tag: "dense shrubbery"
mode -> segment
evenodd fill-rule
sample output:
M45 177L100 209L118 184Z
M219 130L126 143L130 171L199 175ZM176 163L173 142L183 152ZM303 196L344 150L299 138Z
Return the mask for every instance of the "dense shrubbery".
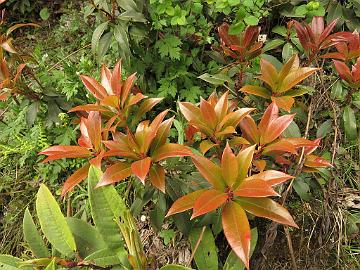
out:
M357 10L347 11L345 6L329 2L327 6L313 1L295 6L262 1L236 1L99 0L74 3L65 8L56 28L47 30L47 25L52 25L58 16L50 6L41 6L38 23L7 23L4 14L1 22L0 69L0 157L1 163L0 210L5 217L1 222L4 248L0 250L18 256L0 255L0 265L6 269L33 268L153 269L242 269L250 267L250 258L256 246L259 230L261 234L256 259L251 263L254 269L266 268L259 254L265 254L274 243L278 223L283 224L292 268L309 266L309 262L295 258L293 237L297 229L291 232L288 226L297 228L307 226L308 213L304 213L300 204L311 205L318 200L325 200L321 216L320 235L325 235L327 247L330 222L346 225L351 235L358 233L359 212L333 212L334 203L329 199L332 192L346 191L354 196L348 208L356 208L356 193L358 189L358 135L360 94L360 40L357 30ZM169 263L180 263L184 266L157 261L147 249L138 223L147 221L166 246L172 241L176 250L175 239L188 239L193 253L184 261L174 258ZM23 217L24 246L20 247L20 239L10 240L11 227L19 218L10 218L15 214ZM23 6L21 13L39 10L23 1L2 1L13 11ZM347 21L333 20L334 8L347 14ZM273 221L266 230L258 217L264 217ZM347 244L348 254L352 255L356 240ZM340 221L336 213L347 213L348 221ZM64 203L58 203L50 190L61 196ZM283 16L284 20L276 26L275 14ZM313 220L309 225L312 231L319 225ZM32 203L33 193L38 189L36 204ZM36 208L35 222L29 210ZM16 197L17 192L25 194L27 199ZM18 168L25 181L19 182ZM340 178L346 189L338 187ZM350 260L349 265L358 265L356 260ZM61 208L66 209L66 218L62 213ZM282 196L279 200L267 197ZM322 145L323 151L316 150Z

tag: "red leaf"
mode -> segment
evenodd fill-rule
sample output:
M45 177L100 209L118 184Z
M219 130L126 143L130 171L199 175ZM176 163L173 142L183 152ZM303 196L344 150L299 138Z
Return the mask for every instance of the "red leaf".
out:
M61 198L65 196L67 192L71 191L74 187L75 186L81 182L87 177L89 168L90 166L88 163L73 173L65 182L62 188L61 194Z
M287 139L281 139L277 141L268 145L265 147L264 148L262 153L265 154L273 154L279 152L288 152L293 154L297 154L297 152L295 146L291 143L286 140Z
M164 193L165 193L165 171L163 167L160 165L156 164L152 166L149 173L149 178L153 186L154 186Z
M119 162L107 168L105 172L102 176L100 181L99 182L96 187L99 187L115 183L120 181L123 180L131 175L131 166L129 163L123 162Z
M247 269L249 269L250 239L251 236L250 227L245 211L238 204L234 202L228 202L224 207L222 211L222 222L223 230L228 242L235 253L243 262Z
M131 169L132 173L136 175L141 181L143 184L145 181L145 179L149 171L151 163L151 158L149 157L144 158L144 159L136 161L131 164Z
M188 194L178 199L173 203L166 216L167 217L171 215L186 211L193 208L195 202L202 193L206 191L205 189L201 189Z
M57 146L53 146L46 149L39 153L40 154L46 155L48 156L43 162L64 158L74 158L89 157L93 154L87 149L83 147L79 146L71 146L59 145Z
M236 200L244 210L256 216L268 218L279 223L280 223L298 228L298 227L289 213L284 207L272 200L268 198L251 198L237 197Z
M194 204L193 209L193 213L191 217L191 219L207 213L212 211L218 208L223 204L225 203L228 197L229 196L225 193L214 189L210 189L203 192L197 199Z
M186 146L173 143L168 143L161 146L153 153L152 158L154 162L157 162L170 157L175 157L192 156L193 154L191 150L187 147Z

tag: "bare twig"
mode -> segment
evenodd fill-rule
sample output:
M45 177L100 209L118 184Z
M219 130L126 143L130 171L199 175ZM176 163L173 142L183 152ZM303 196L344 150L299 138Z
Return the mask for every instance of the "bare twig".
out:
M186 265L190 266L192 261L199 246L202 240L206 227L207 226L204 226L203 225L202 230L196 243L190 258L188 264Z

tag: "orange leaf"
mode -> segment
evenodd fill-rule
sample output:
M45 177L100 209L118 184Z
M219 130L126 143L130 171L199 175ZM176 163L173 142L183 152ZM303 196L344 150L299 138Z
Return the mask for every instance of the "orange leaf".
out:
M206 191L205 189L201 189L188 194L178 199L173 203L166 216L167 217L171 215L186 211L193 208L195 202L202 193Z
M172 143L168 143L161 146L153 153L152 158L154 162L157 162L164 159L171 157L175 157L192 156L193 154L191 150L187 147L183 145Z
M241 135L250 142L255 144L259 143L260 138L260 134L257 126L255 122L251 116L246 116L240 123L240 128L243 134Z
M65 196L67 192L71 191L74 187L74 186L78 184L86 178L88 174L88 171L90 166L91 165L87 164L85 165L73 173L65 182L62 188L61 194L61 198Z
M280 223L298 228L298 227L289 213L284 207L272 200L268 198L251 198L237 197L236 200L244 210L256 216L263 217L267 218Z
M101 85L94 79L90 77L85 75L82 75L80 76L82 81L88 90L99 100L101 100L107 96L107 93L105 88Z
M141 181L143 183L145 183L145 179L149 171L151 163L151 158L149 157L144 158L144 159L136 161L131 164L131 169L132 173L136 175Z
M215 108L214 108L218 121L219 121L224 118L228 111L228 91L226 91L220 98L216 103Z
M221 170L223 178L225 181L228 187L232 187L233 185L236 181L238 177L238 162L230 147L228 143L227 143L222 155L221 164Z
M191 219L207 213L212 211L218 208L223 204L225 203L228 197L226 193L213 189L211 189L203 192L197 199L194 204L193 209L193 213L191 217Z
M73 108L68 111L68 112L85 111L95 111L106 112L110 112L110 110L105 107L95 104L88 104L84 105L80 105Z
M263 154L273 154L279 152L288 152L293 154L297 154L297 152L295 146L291 143L285 140L281 139L271 144L270 144L263 148Z
M173 117L166 120L161 123L158 130L156 135L151 146L151 150L153 151L160 147L160 146L165 144L167 139L169 135L170 129L172 125L173 121L175 117L173 115Z
M247 269L249 269L250 239L251 236L250 227L245 211L235 202L228 202L224 207L222 211L222 222L223 230L228 242L232 249L235 253L243 262Z
M238 175L237 179L238 179L237 185L241 183L241 181L247 177L247 175L252 163L253 157L255 151L256 145L253 145L239 152L237 156L238 168ZM233 187L236 188L236 187L237 186Z
M201 124L204 125L203 119L202 118L200 109L191 103L189 102L179 102L179 107L181 112L184 116L186 120L190 122L190 121L197 124Z
M129 163L123 162L119 162L107 168L100 181L97 185L96 187L99 187L115 183L120 181L123 180L131 175L131 166Z
M219 166L208 159L204 157L200 156L194 156L196 155L192 156L192 161L197 168L198 170L205 179L215 188L222 191L225 189L226 185L222 176L221 169Z
M46 149L40 152L39 154L47 155L48 156L43 162L64 158L74 158L89 157L91 156L91 152L87 149L83 147L79 146L78 146L57 145L59 146L53 146Z
M165 193L165 171L163 167L161 165L155 164L150 168L149 177L150 180L153 186L154 186L164 193Z
M113 91L113 94L117 96L119 100L121 98L122 86L122 70L121 61L118 61L118 62L115 66L112 73L110 82L112 91Z
M268 99L271 97L271 93L265 88L260 86L249 85L245 85L239 90L246 93L251 94L262 97Z
M201 98L200 103L200 108L203 120L204 119L206 119L206 121L213 130L216 127L217 123L217 117L214 109L209 102Z
M292 105L293 107L294 101L295 101L293 97L289 96L282 96L278 97L271 97L271 100L275 103L276 103L278 107L283 109L287 111L288 112L290 112Z
M122 88L121 99L121 106L123 107L125 103L126 99L127 100L132 88L134 84L134 82L136 78L136 73L133 73L135 74L130 75L125 81Z
M315 167L313 168L320 167L333 167L333 166L330 162L325 159L315 155L307 155L305 159L304 166L311 167Z
M247 178L246 180L256 180L256 179L265 181L271 185L272 186L277 185L286 181L290 179L294 178L294 177L279 171L273 170L267 170L257 174L253 175Z
M277 105L275 104L277 103L272 102L267 108L264 113L262 117L258 126L259 132L263 134L271 122L272 121L275 119L279 118L278 117L279 110Z
M266 181L258 179L254 179L248 180L250 179L245 179L236 190L234 193L234 195L242 197L261 197L276 196L280 196L279 194L272 189L271 184Z
M261 134L260 142L261 144L265 144L269 143L273 141L281 135L286 128L290 125L294 118L295 114L290 114L292 115L285 115L273 120L267 127L264 133Z

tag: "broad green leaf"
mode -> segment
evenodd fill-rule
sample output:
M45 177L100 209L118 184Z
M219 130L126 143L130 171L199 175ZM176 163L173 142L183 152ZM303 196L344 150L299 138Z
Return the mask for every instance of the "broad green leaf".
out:
M279 39L275 39L273 40L272 40L266 43L265 46L264 46L262 51L264 52L275 49L276 48L284 44L286 42L283 40Z
M0 269L5 270L19 270L18 266L21 261L19 258L11 256L11 255L0 254Z
M84 259L86 261L93 261L97 266L104 267L112 266L121 264L121 261L119 255L115 253L115 251L108 249L103 249L95 252L91 254ZM126 254L125 249L121 252L125 252L123 255L127 255Z
M48 8L44 7L46 8L41 9L40 13L39 14L41 18L41 19L45 21L45 20L49 19L50 15Z
M73 255L76 250L76 246L75 241L70 229L67 224L65 218L61 212L60 208L58 204L48 188L42 183L38 192L36 200L36 209L40 224L43 232L45 236L53 246L56 249L61 253L65 255L69 256Z
M96 227L99 232L109 248L113 250L122 249L124 245L122 239L118 226L114 220L118 219L122 216L126 209L125 204L113 186L107 186L94 189L101 177L101 171L97 168L95 166L91 166L89 170L88 183L88 189L91 211L92 216Z
M209 228L206 228L202 236L200 243L197 248L194 258L196 265L199 270L218 270L218 262L217 249L215 244L215 240L211 231ZM201 228L195 228L190 231L189 238L191 245L193 251L198 241L201 234L202 230Z
M311 199L310 187L309 187L308 183L306 183L303 179L299 178L293 182L293 185L294 189L299 196L299 197L305 201L310 201Z
M294 121L292 121L287 128L286 128L282 134L285 138L300 138L301 136L300 128L298 126Z
M99 63L103 57L107 52L110 46L112 39L113 34L110 32L106 33L100 38L100 39L98 43L97 52L97 57Z
M357 136L357 126L356 122L355 113L353 109L348 106L346 106L344 110L343 117L344 126L345 132L346 135L349 140L356 140Z
M343 100L345 95L344 94L343 87L341 81L342 80L339 80L332 86L331 91L331 97L338 100Z
M282 57L284 61L288 61L295 53L296 51L290 43L286 43L283 47L282 53Z
M37 258L50 257L50 254L43 240L38 231L30 213L28 209L28 207L25 211L23 221L23 228L24 240L27 242L29 247L32 252Z
M92 52L95 53L96 53L96 49L98 45L100 39L106 29L107 29L108 25L108 21L107 21L97 26L97 27L94 31L92 37L91 44Z
M286 37L287 33L287 30L285 26L275 26L272 30L272 32L280 35L284 37Z
M160 267L160 270L194 270L194 269L186 267L181 265L170 264L165 266L164 265L161 269Z
M121 24L117 24L114 28L114 36L119 45L120 49L120 53L121 57L127 61L128 61L131 54L130 50L128 37L127 34L127 26Z
M247 15L244 19L245 23L248 25L249 25L253 26L258 25L259 21L259 18L256 17L252 15L248 16Z
M117 4L123 9L127 11L136 11L138 10L138 6L137 6L136 2L135 2L132 0L116 0Z
M244 264L234 252L235 251L231 251L228 256L224 265L224 266L223 270L243 270L245 269L245 265ZM250 251L250 257L251 257L255 249L257 242L258 237L258 233L257 228L252 228L254 229L251 229Z
M125 21L138 22L143 22L143 23L147 22L147 21L143 14L132 10L131 10L121 13L118 17L118 19Z
M74 236L78 251L81 257L86 257L98 250L104 249L107 247L105 243L97 229L93 226L82 220L76 218L68 217L66 220Z
M45 270L55 270L56 269L55 258L53 258L50 263L46 266Z
M330 119L324 122L319 126L317 131L316 133L316 137L319 138L323 138L328 134L329 134L332 129L332 120Z

